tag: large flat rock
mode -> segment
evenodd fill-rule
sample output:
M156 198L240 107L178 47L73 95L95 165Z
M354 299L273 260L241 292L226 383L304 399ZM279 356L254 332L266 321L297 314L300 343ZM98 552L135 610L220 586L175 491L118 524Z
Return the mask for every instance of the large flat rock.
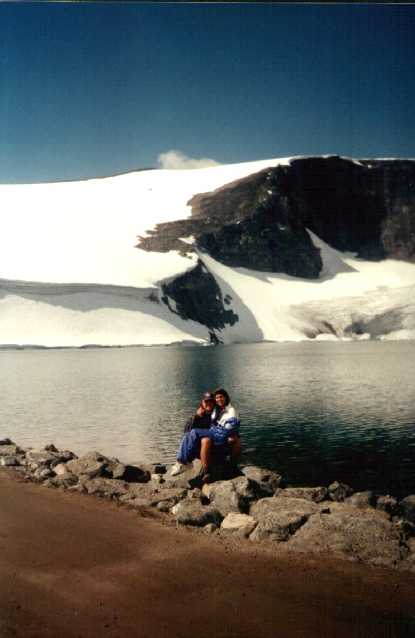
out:
M387 567L396 567L405 555L405 551L401 545L401 538L399 532L390 520L387 514L381 511L373 509L361 509L342 503L330 503L329 507L324 508L325 503L321 505L321 511L308 519L288 541L288 547L305 553L316 552L326 554L338 554L347 559Z

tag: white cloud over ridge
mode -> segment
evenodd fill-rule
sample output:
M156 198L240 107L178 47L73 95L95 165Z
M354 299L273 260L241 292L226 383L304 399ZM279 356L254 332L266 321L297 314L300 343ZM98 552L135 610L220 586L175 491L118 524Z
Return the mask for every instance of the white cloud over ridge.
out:
M159 154L158 159L159 167L163 169L192 169L219 166L219 163L213 159L209 158L202 158L198 159L189 157L180 151L178 150L172 149L164 153Z

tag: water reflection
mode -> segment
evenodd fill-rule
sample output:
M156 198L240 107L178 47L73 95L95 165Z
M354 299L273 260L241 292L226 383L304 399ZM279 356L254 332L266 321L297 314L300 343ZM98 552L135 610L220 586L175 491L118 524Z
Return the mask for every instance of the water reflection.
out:
M362 343L322 343L237 345L224 348L187 348L171 347L85 350L5 351L0 353L1 436L10 436L25 445L42 445L49 442L81 452L94 449L129 460L172 461L185 421L195 408L201 395L206 389L221 385L228 388L243 417L243 431L246 461L278 469L294 484L326 483L335 478L349 482L357 489L367 487L397 493L415 492L415 436L414 427L415 343L366 342Z

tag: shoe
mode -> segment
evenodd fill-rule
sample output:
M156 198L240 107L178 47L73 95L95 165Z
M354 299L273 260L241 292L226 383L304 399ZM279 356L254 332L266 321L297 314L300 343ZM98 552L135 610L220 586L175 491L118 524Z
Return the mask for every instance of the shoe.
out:
M193 468L193 463L184 464L177 461L172 467L170 474L172 476L176 476L181 474Z

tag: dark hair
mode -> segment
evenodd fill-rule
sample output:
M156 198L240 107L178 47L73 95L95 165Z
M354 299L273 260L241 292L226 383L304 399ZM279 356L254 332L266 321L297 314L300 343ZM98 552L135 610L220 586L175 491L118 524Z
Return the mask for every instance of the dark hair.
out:
M210 392L205 392L201 400L200 399L199 407L203 407L203 403L206 402L216 403L215 402L214 394Z
M228 393L225 389L221 388L219 388L214 391L214 395L215 397L219 394L225 397L225 403L227 406L230 402L230 397Z

